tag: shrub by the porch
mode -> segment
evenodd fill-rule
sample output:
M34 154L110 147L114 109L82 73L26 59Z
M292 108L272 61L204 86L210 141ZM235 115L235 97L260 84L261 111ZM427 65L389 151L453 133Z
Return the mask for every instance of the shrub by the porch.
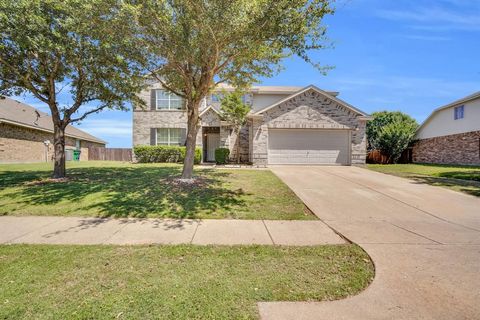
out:
M215 151L215 160L217 164L225 164L229 161L228 160L230 154L230 150L227 148L217 148Z
M137 161L141 163L174 163L183 162L185 157L186 149L184 146L134 146L134 153ZM195 152L195 156L194 163L198 165L201 161L201 148L196 148Z

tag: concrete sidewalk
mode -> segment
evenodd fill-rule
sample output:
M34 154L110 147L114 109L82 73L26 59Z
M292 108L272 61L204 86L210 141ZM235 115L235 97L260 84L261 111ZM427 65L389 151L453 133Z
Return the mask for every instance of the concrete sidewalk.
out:
M121 245L144 244L190 244L207 245L211 244L226 245L246 245L251 244L304 246L330 244L342 244L346 242L322 221L281 221L259 220L182 220L160 219L111 219L64 217L18 217L2 216L0 220L0 243L5 244L25 243L32 244L110 244Z

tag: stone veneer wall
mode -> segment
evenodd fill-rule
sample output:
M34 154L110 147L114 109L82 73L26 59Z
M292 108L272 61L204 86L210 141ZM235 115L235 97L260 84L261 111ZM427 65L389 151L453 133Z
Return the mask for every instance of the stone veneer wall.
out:
M45 147L42 141L50 140L52 144L48 148L48 157L51 162L53 155L53 134L43 131L31 129L4 123L0 123L0 162L45 162ZM99 147L104 147L104 144L81 140L81 150L80 161L88 161L88 148L92 146ZM71 137L66 137L65 145L67 150L76 148L76 139Z
M246 125L241 128L239 136L240 136L239 153L240 151L240 162L245 163L251 161L249 156L250 152L249 139L249 127L250 126ZM229 146L230 152L230 160L234 162L237 160L237 138L238 138L236 134L232 132L230 135L230 142Z
M414 163L425 163L448 164L480 165L480 131L474 131L472 132L443 136L419 140L414 144L412 155Z
M268 128L274 128L332 129L344 129L351 130L351 144L352 164L364 164L366 160L366 121L358 119L360 115L352 110L341 105L312 89L311 89L263 113L263 117L257 117L252 119L251 126L250 142L251 146L251 161L257 165L266 165L268 161Z
M139 95L140 98L144 100L146 104L144 108L137 106L134 107L133 112L133 146L142 145L151 145L151 128L187 128L187 115L186 111L176 110L152 110L151 101L151 90L156 89L160 89L161 87L159 83L152 82L151 86L143 90Z
M146 102L145 108L135 107L133 113L133 145L151 145L151 128L187 128L187 115L185 111L171 110L152 110L151 103L151 90L160 88L159 84L155 84L140 93L140 97ZM231 129L229 126L222 125L221 120L215 111L209 110L201 117L199 125L200 127L197 135L196 142L197 146L202 147L203 145L202 127L220 127L220 146L229 148L231 152L231 160L236 159L236 150L235 146L236 140L236 136L230 133ZM248 142L248 128L246 127L241 130L240 139L241 160L245 162L248 161L248 153L249 149ZM252 102L252 95L248 93L246 101L250 106ZM211 103L209 95L206 101Z

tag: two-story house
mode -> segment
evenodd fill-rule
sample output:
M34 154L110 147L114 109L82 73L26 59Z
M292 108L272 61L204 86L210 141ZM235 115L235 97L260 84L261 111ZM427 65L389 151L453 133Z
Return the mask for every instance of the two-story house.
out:
M418 141L414 144L412 152L413 162L422 163L457 164L480 165L480 91L466 97L436 109L432 113L417 130L416 137Z
M336 164L340 165L363 164L366 158L366 121L370 119L366 113L339 99L337 92L328 92L311 85L306 87L274 86L254 86L243 97L244 102L251 106L247 124L242 129L237 138L230 124L222 119L220 107L220 95L226 91L232 91L233 87L225 86L218 87L203 103L200 112L199 132L197 138L197 145L203 149L203 162L215 161L215 148L224 147L231 149L231 158L236 158L236 142L238 138L241 161L258 165L281 164ZM160 84L154 84L140 94L146 102L147 108L135 108L133 114L133 145L185 145L187 118L184 101L179 97L161 88Z

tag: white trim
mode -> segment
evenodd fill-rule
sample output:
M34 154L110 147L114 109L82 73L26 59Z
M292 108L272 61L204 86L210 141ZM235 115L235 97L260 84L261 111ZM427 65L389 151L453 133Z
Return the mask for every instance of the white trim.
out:
M352 130L348 130L348 143L349 149L348 164L346 165L351 166L352 164L352 158L353 150L352 141Z
M6 119L0 118L0 123L5 123L17 126L41 131L50 133L54 133L54 131L49 129L43 128L38 127L25 124L19 122L11 121ZM72 134L66 133L65 131L65 136L86 141L98 143L103 144L107 144L107 142L106 141L93 139L88 138Z
M167 90L163 88L158 88L160 89L153 89L155 92L155 110L158 111L183 111L185 110L184 106L183 106L179 109L175 109L177 108L172 109L171 102L172 100L177 101L181 101L183 105L184 104L184 99L175 94L170 92ZM168 100L166 99L159 99L158 96L158 92L161 91L165 92L169 94L169 96ZM168 108L159 108L158 105L158 100L168 101ZM173 95L179 99L172 99L171 96Z
M463 98L455 101L444 106L434 109L431 114L427 117L417 129L417 133L423 128L434 115L440 111L453 107L455 107L470 102L479 98L480 98L480 91L473 94Z
M158 146L158 129L167 130L167 136L168 136L167 140L168 140L167 144L162 144L159 146L179 146L183 145L181 144L177 141L177 143L172 143L171 138L171 134L170 130L180 130L180 138L182 138L182 130L185 128L167 127L162 127L158 128L155 128L155 146Z
M342 100L339 99L334 96L333 96L313 85L310 85L293 94L267 107L254 113L253 115L259 115L266 111L267 111L303 93L309 90L313 90L322 95L343 106L357 113L362 116L368 117L368 114L356 108Z
M207 111L211 109L212 110L220 116L221 116L220 112L216 110L213 106L209 105L211 106L209 106L199 114L199 117L203 116Z

